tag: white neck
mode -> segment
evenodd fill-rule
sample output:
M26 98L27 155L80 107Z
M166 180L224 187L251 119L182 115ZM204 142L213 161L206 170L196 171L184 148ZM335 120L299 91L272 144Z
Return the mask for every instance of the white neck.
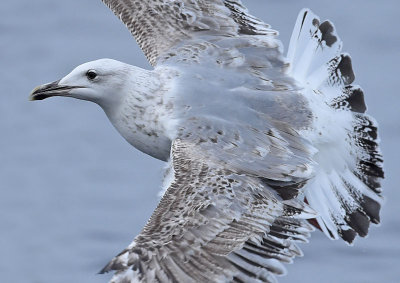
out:
M171 142L166 133L164 122L170 114L164 102L164 95L169 89L169 80L161 79L159 74L155 71L150 71L142 69L136 67L132 67L132 73L126 83L124 88L128 91L120 94L119 106L115 107L102 107L113 125L126 140L132 145L139 150L158 159L166 161L169 159Z

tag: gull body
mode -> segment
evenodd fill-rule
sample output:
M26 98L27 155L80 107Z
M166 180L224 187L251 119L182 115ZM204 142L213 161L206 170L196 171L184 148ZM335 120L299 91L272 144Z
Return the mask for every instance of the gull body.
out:
M367 114L363 90L353 83L355 79L350 56L341 52L343 45L331 22L321 20L308 9L301 11L297 20L286 57L282 53L281 43L269 25L251 15L239 0L184 0L166 1L102 0L128 27L155 69L146 70L113 60L103 59L80 65L62 79L36 88L31 94L31 100L39 100L54 96L62 96L91 101L99 105L122 136L137 149L160 160L168 161L168 180L165 184L164 195L149 221L132 243L105 266L101 272L116 271L111 282L276 282L275 275L284 275L285 269L283 264L302 254L296 242L306 242L315 227L331 239L342 239L351 245L357 236L366 237L370 224L379 224L382 199L380 181L384 177L376 121Z
M157 67L153 70L147 70L111 59L101 59L85 63L77 67L62 79L52 84L58 87L66 87L67 92L56 95L90 101L97 104L102 108L112 124L129 143L139 150L158 159L165 161L169 160L172 141L182 136L178 129L185 126L184 121L208 116L209 122L209 130L215 134L218 130L215 126L217 120L221 123L220 127L228 131L238 130L236 123L243 123L250 124L261 131L266 129L267 124L275 121L291 123L292 127L297 130L304 129L309 126L311 113L307 110L308 102L294 87L288 84L292 80L283 74L273 82L285 87L277 93L275 85L261 85L261 81L251 75L238 73L234 70L226 69L222 72L217 64L209 60L195 66L181 65ZM88 72L94 72L97 76L91 80L88 76ZM296 121L292 121L291 115L297 115ZM283 103L279 103L283 98L287 100Z

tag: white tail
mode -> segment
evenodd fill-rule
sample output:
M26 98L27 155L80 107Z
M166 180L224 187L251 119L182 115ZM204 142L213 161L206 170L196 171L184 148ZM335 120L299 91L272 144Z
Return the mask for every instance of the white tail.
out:
M319 213L316 226L332 239L342 238L349 243L353 241L356 235L364 236L368 233L369 223L379 223L379 212L382 200L380 186L380 181L383 177L382 160L378 145L378 139L376 122L369 116L364 114L366 109L363 92L360 87L351 85L355 79L350 56L341 53L342 43L336 32L332 23L328 21L321 22L319 18L309 10L302 10L297 20L291 40L288 53L290 75L297 80L315 113L313 130L304 130L304 135L316 145L318 153L313 157L318 164L315 177L307 183L304 196L309 205Z

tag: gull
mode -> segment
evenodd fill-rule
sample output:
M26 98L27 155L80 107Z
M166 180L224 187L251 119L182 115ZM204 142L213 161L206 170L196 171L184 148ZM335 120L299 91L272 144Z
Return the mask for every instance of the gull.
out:
M153 157L167 162L168 166L162 199L142 231L131 244L107 264L101 272L115 271L111 282L276 282L276 276L286 274L284 263L289 263L297 256L302 256L298 243L307 242L311 232L318 228L331 239L341 239L350 244L357 236L366 237L371 222L377 225L382 201L381 181L384 176L376 121L366 113L363 90L353 83L355 79L350 56L342 52L342 43L331 21L321 21L312 11L305 9L299 13L286 57L275 30L259 19L251 15L240 0L102 0L129 29L154 68L147 70L109 59L103 59L82 64L60 80L37 87L31 94L30 100L59 96L91 101L99 105L119 132L132 146Z

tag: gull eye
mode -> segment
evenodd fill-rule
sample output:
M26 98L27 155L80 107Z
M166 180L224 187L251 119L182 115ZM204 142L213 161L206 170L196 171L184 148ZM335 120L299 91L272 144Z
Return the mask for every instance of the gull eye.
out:
M86 74L86 75L89 80L93 80L98 76L96 72L97 71L92 70L88 70Z

